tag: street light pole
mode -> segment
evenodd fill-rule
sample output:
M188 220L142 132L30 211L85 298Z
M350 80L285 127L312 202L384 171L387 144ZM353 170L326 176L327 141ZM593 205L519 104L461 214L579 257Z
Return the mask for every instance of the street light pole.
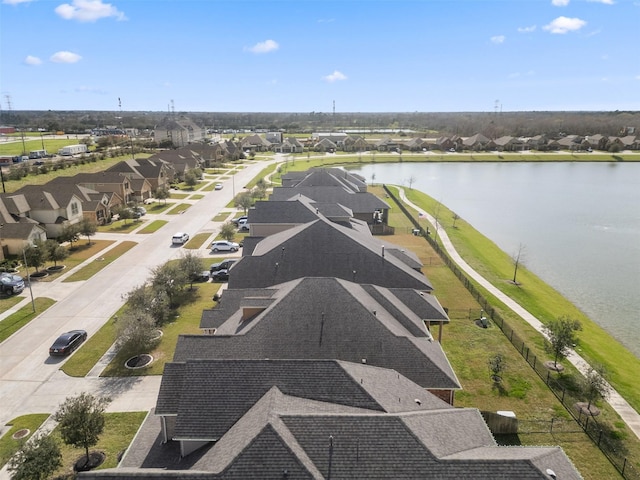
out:
M35 304L32 289L28 266L26 258L26 248L23 248L23 256L27 278L30 294L31 301L33 312L34 314L36 311Z

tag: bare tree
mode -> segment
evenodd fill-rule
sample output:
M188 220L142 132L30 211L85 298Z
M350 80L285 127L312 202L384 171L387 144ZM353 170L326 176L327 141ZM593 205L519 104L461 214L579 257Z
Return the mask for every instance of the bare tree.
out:
M490 357L488 361L488 366L491 373L491 378L495 383L499 383L503 380L501 374L507 368L506 362L502 354L498 353Z
M460 216L454 212L452 217L453 219L453 228L456 228L456 223L459 218L460 220Z
M411 190L413 185L416 181L417 180L415 176L413 175L411 175L407 181L408 185L409 185L409 189Z
M514 271L513 280L512 280L515 285L518 285L517 278L518 269L523 263L525 258L525 254L526 248L522 243L520 243L516 252L512 256L511 258L514 265Z

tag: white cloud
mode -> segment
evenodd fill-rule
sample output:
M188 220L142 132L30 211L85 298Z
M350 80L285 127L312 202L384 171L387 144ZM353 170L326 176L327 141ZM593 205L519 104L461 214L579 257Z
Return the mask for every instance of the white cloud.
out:
M506 38L504 35L497 35L499 36L494 36L490 39L492 43L497 44L503 44Z
M90 93L103 95L107 93L105 90L99 88L86 86L79 86L74 89L75 92L80 93Z
M640 75L637 75L635 78L635 79L640 81Z
M570 0L552 0L552 5L558 7L562 7L567 6L570 2Z
M337 70L336 70L331 74L323 77L323 79L327 82L332 83L338 81L342 81L347 79L347 76L345 75L341 72Z
M613 0L586 0L589 2L596 3L600 3L604 4L611 5L615 4L615 1Z
M553 34L564 34L572 31L576 31L580 29L585 26L587 22L581 19L577 18L571 18L560 16L552 21L547 25L542 28L547 31Z
M33 0L2 0L3 5L4 4L15 5L22 3L28 3L32 1Z
M53 54L50 58L51 61L55 63L75 63L79 61L82 57L80 55L67 51L60 51Z
M114 17L118 20L126 20L124 13L119 11L115 6L107 3L102 3L102 0L72 0L72 4L64 3L55 8L55 12L64 19L69 20L76 20L80 22L94 22L102 18Z
M257 54L268 53L279 49L279 44L275 41L270 39L263 42L260 42L251 47L245 49L249 51Z
M40 65L43 61L39 58L34 56L28 55L24 60L25 65L35 66Z
M535 31L537 27L535 26L537 25L533 25L525 27L520 27L516 30L520 33L530 33Z

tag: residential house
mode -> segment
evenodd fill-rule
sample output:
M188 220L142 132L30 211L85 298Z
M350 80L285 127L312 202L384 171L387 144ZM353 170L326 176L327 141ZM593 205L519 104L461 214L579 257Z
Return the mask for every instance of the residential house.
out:
M123 176L130 179L137 178L145 178L149 183L149 187L152 192L159 188L164 189L168 189L175 176L175 169L173 165L159 158L149 158L130 159L119 162L106 170L108 172L118 172ZM142 190L139 195L143 195Z
M47 237L45 228L39 225L37 221L30 218L30 208L24 195L8 194L0 194L0 260L4 260L10 255L20 255L24 248L38 240L45 241Z
M202 170L203 166L200 162L200 158L193 155L193 153L185 149L181 149L177 150L168 150L157 153L148 158L147 161L162 162L170 166L173 174L171 180L176 181L174 180L182 181L186 173L193 170L198 169Z
M324 138L312 145L313 150L317 152L324 152L335 153L337 150L337 144L333 142L327 138Z
M486 480L498 478L539 479L554 477L569 480L578 480L582 478L560 447L499 447L477 409L454 408L434 397L395 371L342 361L213 360L166 363L155 415L149 415L116 468L79 473L79 478L99 480L130 478L166 480L233 479L322 479L339 478L399 480L425 478Z
M487 137L479 133L467 138L462 141L462 145L465 150L480 151L486 150L487 145L491 141Z
M296 153L304 153L304 147L296 137L288 137L285 141L279 144L274 147L274 151L277 153L289 153L287 154Z
M343 151L348 152L362 152L371 150L372 146L361 136L350 135L344 139L342 146Z
M47 238L57 238L66 226L77 224L84 218L83 211L83 193L75 184L63 184L53 187L49 185L29 185L21 188L14 194L23 195L29 207L29 216L40 224L46 230Z
M430 332L450 321L434 295L415 289L387 288L327 277L306 277L265 288L236 289L231 286L223 293L219 307L203 312L200 327L209 335L184 335L179 337L174 356L174 362L192 359L262 359L336 359L394 369L447 402L453 404L455 391L460 385L440 345ZM244 259L232 266L231 276L238 275L234 270ZM404 301L408 298L413 300L408 306Z
M259 135L255 134L254 135L250 135L241 139L239 143L241 148L245 153L252 152L264 152L272 150L272 144L267 140Z
M604 151L608 150L609 138L599 134L594 135L585 136L581 144L581 148L584 150L599 150Z
M451 149L457 149L457 144L449 137L442 136L436 139L433 148L443 151L447 151Z
M55 178L46 184L56 188L57 186L66 185L76 185L84 187L92 192L96 192L107 195L106 203L102 198L98 199L110 209L134 201L135 197L135 192L130 179L126 176L117 172L104 171L93 173L83 173L68 177L63 176Z
M545 135L537 135L527 139L527 146L531 149L543 151L546 150L548 141Z
M242 259L234 265L229 281L229 288L260 288L308 276L333 277L361 283L373 284L390 288L411 288L430 293L433 289L430 282L420 271L422 264L416 255L388 242L381 242L370 234L332 222L320 215L312 222L296 226L261 239L257 238L254 246L245 241Z

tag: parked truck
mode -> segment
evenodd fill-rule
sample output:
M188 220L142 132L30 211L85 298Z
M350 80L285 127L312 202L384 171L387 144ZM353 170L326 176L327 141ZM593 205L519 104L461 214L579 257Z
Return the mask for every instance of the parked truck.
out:
M70 156L78 154L87 153L87 144L78 144L76 145L72 145L66 146L62 148L57 153L62 156Z

